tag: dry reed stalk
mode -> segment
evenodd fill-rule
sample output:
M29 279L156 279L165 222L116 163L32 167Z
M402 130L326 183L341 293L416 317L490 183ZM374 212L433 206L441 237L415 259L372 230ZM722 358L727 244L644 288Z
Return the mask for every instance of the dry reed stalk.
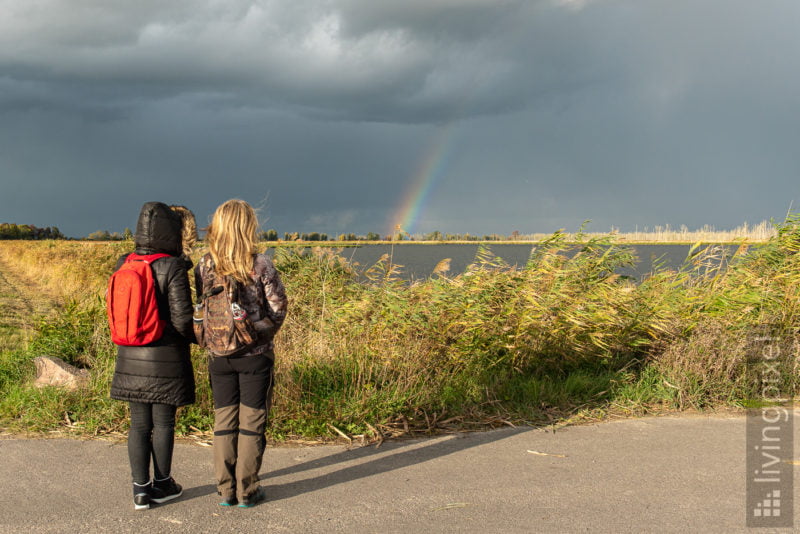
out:
M612 227L609 233L593 232L563 233L565 240L571 242L612 235L618 242L637 243L734 243L743 241L754 243L765 243L777 235L777 228L770 221L763 221L754 225L745 223L733 229L727 230L718 230L708 224L696 230L689 230L687 226L683 225L676 229L669 225L649 227L631 232L621 232L618 228ZM513 240L501 241L506 242L532 241L537 242L550 238L552 234L538 233L520 235Z

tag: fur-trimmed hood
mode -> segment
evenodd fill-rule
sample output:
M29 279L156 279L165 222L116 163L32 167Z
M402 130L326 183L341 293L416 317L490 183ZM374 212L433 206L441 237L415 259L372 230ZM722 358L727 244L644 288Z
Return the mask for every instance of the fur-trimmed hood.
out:
M197 229L196 220L193 212L184 206L178 205L171 205L170 208L180 216L182 221L182 232L181 239L183 255L188 259L192 255L194 246L197 241Z

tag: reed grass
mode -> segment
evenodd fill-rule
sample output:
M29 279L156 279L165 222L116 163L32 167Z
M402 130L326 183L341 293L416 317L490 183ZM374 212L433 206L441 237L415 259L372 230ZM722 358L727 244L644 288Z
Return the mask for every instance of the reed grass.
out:
M524 269L511 268L484 246L464 274L450 275L444 258L430 279L409 284L402 279L402 269L387 255L367 270L365 284L336 248L278 247L275 258L291 300L289 316L277 339L277 385L270 433L275 439L362 436L378 439L398 434L524 423L542 423L601 414L745 405L760 394L748 366L763 348L760 339L771 335L782 349L780 391L794 396L800 295L800 224L791 216L763 246L749 248L742 244L731 259L719 247L696 245L680 269L658 268L640 284L614 273L636 261L632 250L616 235L591 236L557 233L539 241ZM20 270L44 270L65 298L57 315L39 321L35 336L25 345L0 355L0 426L16 431L60 428L79 433L122 432L126 424L124 404L107 399L115 351L108 337L101 294L118 255L126 250L124 243L24 243L0 243L4 261ZM67 394L31 388L32 358L46 352L91 370L92 381L88 390ZM213 415L204 354L193 350L199 401L180 411L179 430L186 433L209 433Z
M558 231L564 235L566 241L579 243L588 238L602 238L606 236L613 236L618 243L641 244L691 244L699 242L713 244L726 244L746 242L751 243L764 243L775 237L778 231L777 227L770 221L763 221L753 225L746 223L729 230L717 229L713 226L707 225L691 230L685 225L675 228L670 225L657 225L626 232L612 226L609 232L587 232L582 228L575 232ZM488 242L494 244L533 243L548 239L551 234L543 233L518 234L514 239L499 239Z
M708 224L696 230L689 230L684 224L675 230L670 225L656 226L651 229L645 227L642 231L622 232L616 228L611 228L611 234L615 235L619 241L637 243L733 243L740 242L761 243L766 242L777 235L777 229L770 221L763 221L752 226L746 223L730 230L718 230Z

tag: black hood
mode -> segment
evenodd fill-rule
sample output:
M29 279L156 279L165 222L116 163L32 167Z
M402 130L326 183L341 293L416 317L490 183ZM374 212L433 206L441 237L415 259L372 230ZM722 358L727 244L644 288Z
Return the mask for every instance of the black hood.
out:
M182 249L181 244L181 219L179 215L171 210L166 204L159 202L148 202L143 205L138 220L134 240L136 252L141 254L166 253L173 255L179 255Z

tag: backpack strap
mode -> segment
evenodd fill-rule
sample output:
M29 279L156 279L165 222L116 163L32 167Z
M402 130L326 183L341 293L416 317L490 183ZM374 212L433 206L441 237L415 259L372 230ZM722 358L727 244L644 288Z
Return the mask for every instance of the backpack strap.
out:
M242 284L231 275L225 275L225 277L229 290L228 296L231 303L239 303L239 292ZM199 260L205 264L208 271L215 271L215 264L210 253L207 253ZM265 311L266 298L263 289L258 292L260 311ZM208 288L204 294L212 292L215 288ZM215 272L215 276L220 276L219 274ZM255 254L253 258L255 262ZM218 292L214 292L216 295Z
M229 290L229 299L231 303L239 303L239 283L234 277L230 275L225 276Z
M151 265L155 260L166 257L170 257L170 255L165 253L158 253L146 255L142 255L131 253L126 257L125 262L139 261L143 261Z
M215 270L215 263L210 253L210 251L202 256L199 262L199 265L204 276L202 278L204 293L200 298L202 299L208 296L212 296L211 293L215 295L221 292L221 288L219 291L216 287L206 287L206 283L210 275L216 278L218 276Z

